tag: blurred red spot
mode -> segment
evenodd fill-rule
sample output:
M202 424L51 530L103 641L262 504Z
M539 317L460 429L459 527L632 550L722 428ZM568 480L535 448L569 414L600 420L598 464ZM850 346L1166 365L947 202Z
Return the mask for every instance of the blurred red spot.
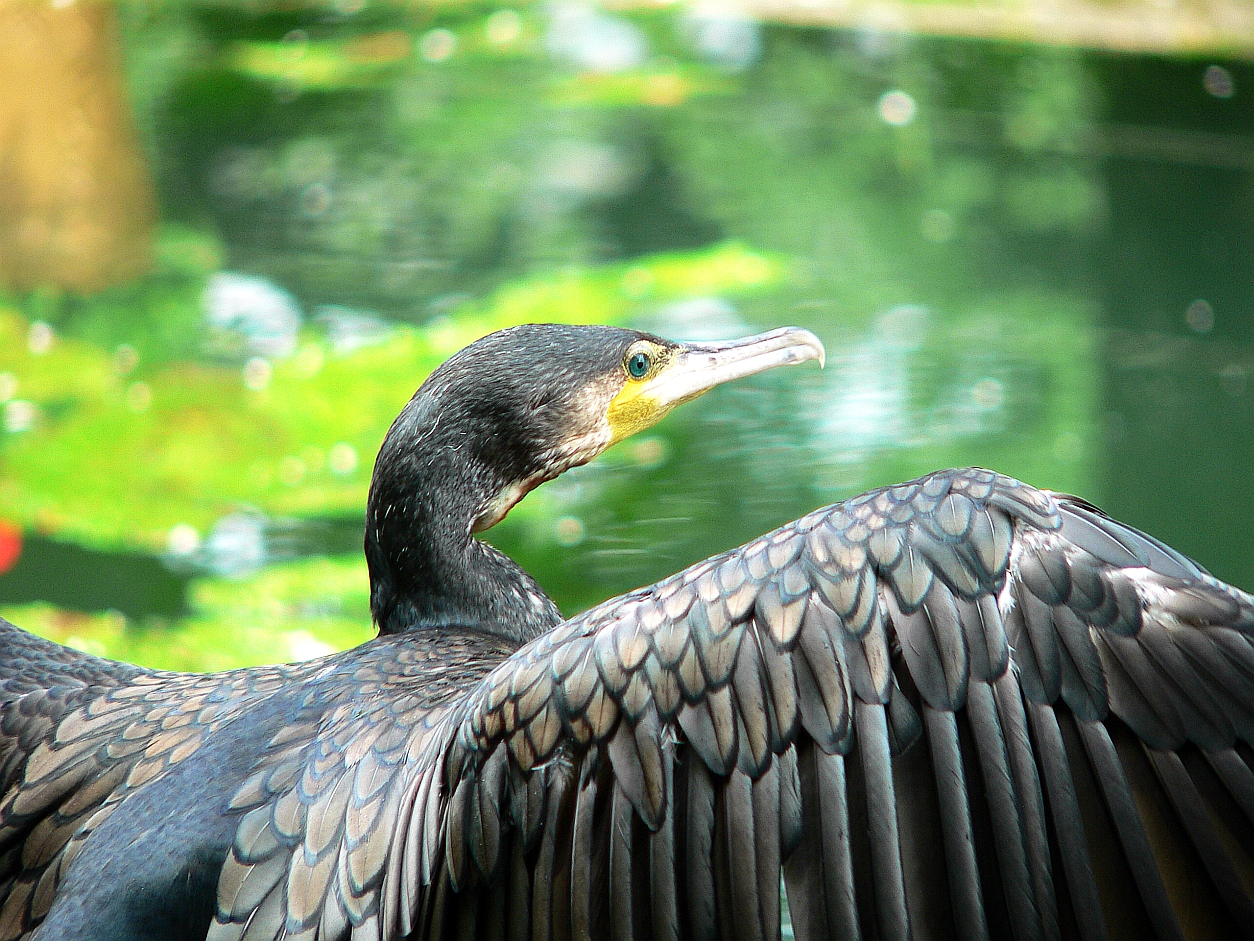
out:
M22 547L22 532L17 526L7 521L0 519L0 574L7 572L15 565L21 555Z

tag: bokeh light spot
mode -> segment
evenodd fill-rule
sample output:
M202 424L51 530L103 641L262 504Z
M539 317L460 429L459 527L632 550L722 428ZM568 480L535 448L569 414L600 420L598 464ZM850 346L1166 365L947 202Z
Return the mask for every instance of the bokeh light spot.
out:
M1076 433L1068 431L1059 435L1055 441L1054 450L1055 457L1060 461L1067 463L1077 462L1083 454L1083 442Z
M448 29L438 28L430 31L423 35L419 43L419 52L423 59L432 63L440 63L450 59L456 50L457 41L455 35Z
M1247 385L1247 370L1245 366L1239 363L1230 363L1221 369L1219 375L1221 384L1227 394L1235 398L1239 398L1245 393Z
M889 125L898 127L907 125L913 120L917 112L917 104L913 96L902 90L892 90L883 94L878 101L877 110L882 120Z
M1232 97L1236 91L1234 79L1229 71L1221 65L1211 65L1206 68L1203 77L1203 85L1206 91L1215 98L1227 99Z
M295 661L307 660L328 655L335 652L335 648L329 644L317 638L309 632L304 630L298 630L285 633L290 657Z
M302 87L299 81L292 79L284 79L275 83L274 90L274 96L277 103L282 104L290 104L297 100L300 96L302 91Z
M29 352L34 355L44 355L51 349L55 336L53 329L49 324L41 321L35 321L30 324L27 335L27 344Z
M1198 333L1206 333L1213 329L1215 321L1214 311L1208 301L1199 298L1190 304L1185 313L1185 320L1190 329Z
M166 543L167 552L175 557L184 558L194 553L201 546L201 536L196 528L186 523L181 523L171 527L167 534Z
M997 409L1004 403L1004 387L999 380L991 378L985 378L976 383L972 390L972 399L981 410L991 411Z
M647 76L642 94L643 99L646 104L656 107L672 107L682 103L686 97L686 87L678 74L669 71Z
M321 346L316 343L308 343L301 347L294 359L294 365L299 374L307 378L311 378L317 375L323 368L325 361L325 357Z
M113 359L113 369L118 376L128 376L136 367L139 361L139 355L133 346L126 344L120 344L116 349Z
M328 453L328 465L333 474L340 476L346 476L352 474L358 466L358 456L356 450L349 444L345 442L339 442L332 446Z
M4 430L11 433L19 433L29 430L34 427L39 417L39 408L33 403L25 400L15 399L8 402L5 406L3 416Z
M308 35L304 29L293 29L282 37L281 42L287 55L293 58L301 58L308 49Z
M506 47L517 41L521 37L522 25L521 18L517 12L511 9L501 9L489 16L485 24L485 34L488 41L493 45L499 47Z
M669 443L664 439L658 437L650 436L635 440L630 447L631 456L638 466L647 469L651 469L659 467L666 463L670 455Z
M562 516L555 523L555 536L558 543L563 546L570 547L576 546L582 543L586 536L586 527L581 520L573 516Z
M256 391L264 390L269 385L273 370L271 363L263 357L253 357L245 363L242 373L245 386L251 390Z

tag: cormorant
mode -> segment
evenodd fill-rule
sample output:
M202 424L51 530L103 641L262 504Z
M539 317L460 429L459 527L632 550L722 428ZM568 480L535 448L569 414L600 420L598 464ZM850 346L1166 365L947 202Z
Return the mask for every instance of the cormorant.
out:
M1192 561L1083 502L979 469L945 470L816 511L780 529L566 621L524 571L472 535L500 520L527 491L656 421L670 408L725 380L824 355L812 334L791 328L728 344L677 344L631 330L529 325L486 336L438 367L398 417L381 448L369 497L366 541L378 638L350 651L302 663L202 675L160 672L82 655L0 624L0 939L379 939L412 938L779 939L782 876L797 938L1229 938L1254 934L1254 598L1211 577Z

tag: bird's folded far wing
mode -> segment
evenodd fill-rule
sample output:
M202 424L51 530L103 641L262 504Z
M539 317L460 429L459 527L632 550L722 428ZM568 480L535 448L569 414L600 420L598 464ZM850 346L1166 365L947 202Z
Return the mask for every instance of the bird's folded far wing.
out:
M408 777L378 877L378 915L327 925L320 938L381 931L388 937L779 938L782 870L797 938L1233 937L1254 932L1254 599L1215 580L1182 556L1072 498L1048 494L983 470L944 472L821 510L747 545L591 611L528 645L491 673L428 740L441 748L439 764ZM352 857L340 854L340 881L353 886Z
M199 750L215 731L248 709L253 696L277 689L294 668L276 667L222 674L181 674L157 672L84 655L39 640L3 622L6 646L3 670L34 688L0 684L4 697L0 704L0 941L28 936L49 912L62 878L88 837L112 814L126 795L158 779ZM31 669L22 673L20 660Z
M149 672L136 666L98 658L29 634L0 617L0 940L17 936L38 920L31 905L34 888L50 862L69 858L63 851L69 839L69 814L47 824L27 851L26 837L78 788L92 781L92 773L102 770L91 753L106 740L91 735L109 720L81 724L68 720L94 699L106 699L109 692ZM84 812L97 809L97 804L73 803ZM134 715L116 727L119 733Z
M22 694L33 690L73 686L89 686L111 687L124 684L136 676L150 671L138 666L96 657L31 634L0 618L0 710Z
M223 810L240 816L234 842L219 879L216 917L207 937L212 941L275 939L394 938L401 881L386 876L405 862L405 836L428 822L415 814L439 776L439 758L451 737L450 710L462 692L516 650L516 645L484 633L450 628L382 638L339 658L340 666L305 694L305 705L293 711L290 722L260 745L252 773L229 794Z

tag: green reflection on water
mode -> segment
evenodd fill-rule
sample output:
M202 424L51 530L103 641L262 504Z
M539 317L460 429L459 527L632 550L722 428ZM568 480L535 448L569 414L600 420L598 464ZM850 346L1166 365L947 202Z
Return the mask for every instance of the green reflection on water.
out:
M83 543L161 549L178 523L203 532L239 506L308 517L361 511L373 450L414 385L446 354L486 330L529 319L632 322L669 335L733 334L791 321L816 330L829 346L828 371L790 370L721 389L672 416L652 433L537 491L491 534L571 612L747 539L823 503L944 466L978 464L1090 499L1197 556L1218 574L1252 588L1254 299L1248 274L1254 208L1248 94L1223 102L1206 95L1198 63L1119 59L1069 50L762 26L742 62L701 53L683 12L608 17L643 44L639 59L599 71L554 48L552 23L532 8L507 21L474 7L418 16L384 7L332 20L299 11L259 15L193 5L167 10L123 8L137 116L148 137L167 222L153 278L99 297L12 296L0 312L0 368L17 382L8 398L37 406L31 430L0 432L0 516ZM359 585L325 600L299 561L274 566L244 582L203 578L192 591L192 614L173 629L120 628L115 618L71 624L77 638L110 654L213 668L248 635L255 656L287 659L293 631L335 645L369 633ZM308 313L323 303L376 312L393 323L383 340L339 355L329 337L308 325L292 358L276 360L261 389L246 388L241 351L207 334L198 308L206 277L223 266L263 274L294 292ZM59 338L45 356L26 352L29 320L50 321ZM15 619L62 636L55 613L25 609ZM334 471L336 446L352 448L352 468ZM1252 70L1231 64L1238 89L1254 87ZM137 351L138 365L120 362L119 343ZM356 558L328 563L360 577ZM1209 297L1210 323L1191 306Z

